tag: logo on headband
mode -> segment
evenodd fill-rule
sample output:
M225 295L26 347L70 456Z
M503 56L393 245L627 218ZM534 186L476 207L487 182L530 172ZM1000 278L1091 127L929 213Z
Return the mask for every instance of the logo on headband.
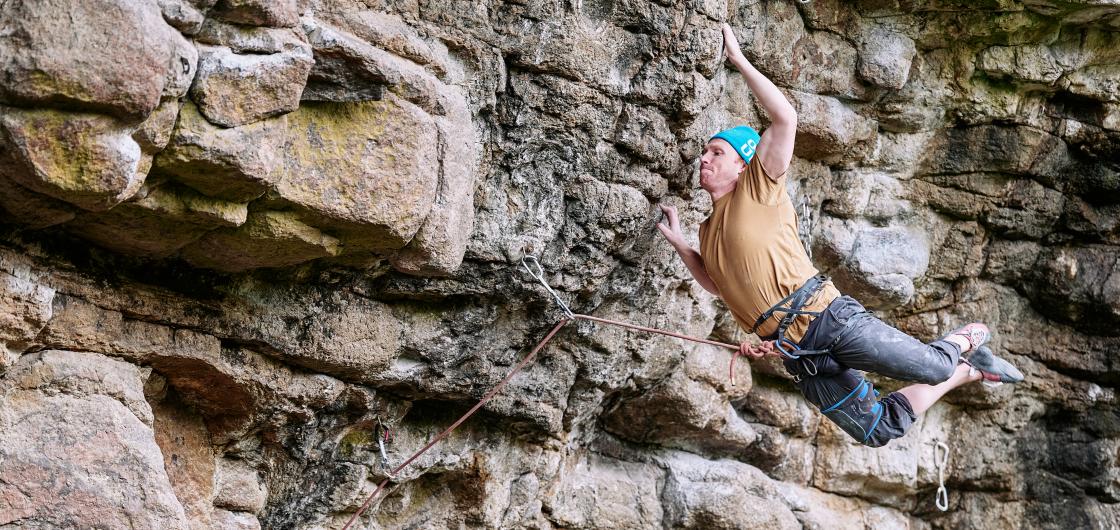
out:
M745 160L749 162L755 153L757 143L754 139L750 139L740 147L740 152Z

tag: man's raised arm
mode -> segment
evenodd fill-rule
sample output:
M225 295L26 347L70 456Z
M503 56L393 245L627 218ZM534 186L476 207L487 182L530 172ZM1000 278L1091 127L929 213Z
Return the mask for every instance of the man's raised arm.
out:
M724 50L728 59L744 77L748 86L770 117L771 125L762 135L756 153L770 178L777 181L786 171L792 158L797 124L797 114L793 107L775 85L752 65L745 57L729 24L723 24Z

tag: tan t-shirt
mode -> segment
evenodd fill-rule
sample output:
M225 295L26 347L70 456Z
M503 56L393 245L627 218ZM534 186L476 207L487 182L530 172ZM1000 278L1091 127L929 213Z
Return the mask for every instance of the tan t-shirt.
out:
M741 328L748 332L761 314L819 272L812 264L799 238L795 209L785 187L786 178L784 174L776 181L769 178L756 155L740 175L735 189L715 201L711 215L700 226L700 251L705 268ZM830 282L803 309L820 312L841 293ZM786 330L786 337L794 341L801 341L811 319L803 314ZM777 313L758 328L758 336L766 336L775 332L783 313Z

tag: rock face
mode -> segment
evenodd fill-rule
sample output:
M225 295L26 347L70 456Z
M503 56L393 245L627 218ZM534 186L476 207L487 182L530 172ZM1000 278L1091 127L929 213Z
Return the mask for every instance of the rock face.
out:
M152 429L152 410L144 398L142 375L136 366L96 354L49 350L24 356L6 373L0 391L4 404L0 483L4 507L0 524L39 528L93 525L112 527L186 528L186 518L181 504L172 491ZM128 482L128 488L104 487L106 482Z
M6 143L3 148L11 162L5 169L15 185L94 211L106 210L132 196L142 185L144 173L139 167L141 148L131 137L129 130L113 118L91 114L69 114L51 110L27 111L8 107L4 112L0 125L5 131Z
M0 15L0 24L6 29L0 40L3 81L0 87L0 102L16 106L41 106L88 110L124 119L143 119L155 109L163 95L180 97L194 76L197 53L189 41L162 20L159 8L154 1L122 2L111 0L85 0L77 2L62 2L55 0L33 0L7 6Z
M734 123L767 124L741 77L719 61L719 23L731 23L752 62L779 85L799 111L797 145L787 185L815 263L845 292L913 336L930 340L967 321L984 320L996 331L992 346L1028 376L1017 388L961 388L929 411L905 437L877 450L856 445L801 398L777 364L740 362L730 385L726 351L589 323L571 324L480 413L398 475L360 523L377 528L1119 528L1120 518L1120 154L1120 7L1108 2L808 2L390 2L338 0L24 0L0 12L0 528L341 528L388 472L462 414L554 325L561 312L517 262L539 255L550 283L576 311L731 342L746 340L721 303L701 289L653 227L656 202L676 204L691 239L711 202L697 187L696 160L706 137ZM949 512L935 510L936 443L948 443ZM887 390L903 383L875 378Z

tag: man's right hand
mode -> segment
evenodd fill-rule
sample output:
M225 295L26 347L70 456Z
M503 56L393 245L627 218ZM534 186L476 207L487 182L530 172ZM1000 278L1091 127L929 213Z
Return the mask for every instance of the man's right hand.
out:
M666 219L658 223L657 227L668 241L675 247L677 247L685 243L684 237L679 224L678 212L675 206L663 204L658 204Z
M775 349L773 341L765 341L757 345L752 345L749 341L745 341L740 344L739 354L745 356L756 359L761 359L767 356L780 356L780 353Z
M697 250L691 247L685 239L681 231L676 207L665 204L658 204L665 217L663 221L658 223L657 227L679 255L684 262L690 273L705 290L720 297L720 290L708 274L700 254Z

